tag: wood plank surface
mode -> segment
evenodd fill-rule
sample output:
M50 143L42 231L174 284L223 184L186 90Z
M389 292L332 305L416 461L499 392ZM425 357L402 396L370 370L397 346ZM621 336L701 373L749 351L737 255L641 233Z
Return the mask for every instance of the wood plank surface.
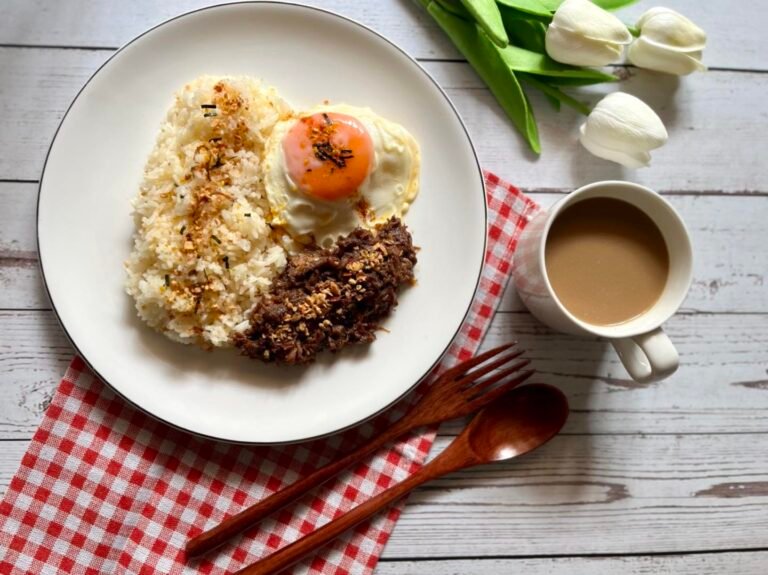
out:
M585 555L597 553L648 553L765 547L768 518L768 443L763 435L557 436L551 443L517 461L480 467L451 475L413 493L383 557L428 557L475 556ZM448 438L440 437L433 451L438 452L447 444Z
M629 380L608 344L595 340L556 334L541 325L527 313L502 313L495 317L483 347L489 347L517 339L538 372L536 380L556 385L567 393L573 411L564 432L585 434L716 433L768 432L768 322L763 314L678 314L668 324L668 331L682 358L682 366L674 376L657 384L638 384ZM73 352L50 311L5 311L0 313L0 423L0 438L24 439L30 437L40 420L42 413ZM449 435L459 429L455 426L446 430Z
M26 439L19 441L4 441L0 442L0 499L7 490L13 477L17 470L29 443Z
M0 114L5 118L0 145L0 180L39 180L49 144L64 113L79 90L92 73L108 58L111 52L97 51L0 48Z
M230 1L192 0L135 0L128 2L117 0L71 0L64 2L49 0L4 0L0 5L0 44L105 47L117 48L148 28L176 15L210 5ZM704 60L708 66L758 70L766 69L763 46L763 31L768 21L768 4L764 2L750 2L741 9L733 9L734 3L728 0L707 0L707 10L701 9L701 0L669 0L662 4L673 8L690 17L708 33L708 44ZM372 2L333 0L305 0L304 3L331 10L360 21L386 36L417 58L451 59L461 57L433 22L413 0L379 0ZM642 0L635 5L616 12L625 22L633 23L642 12L660 4L655 0Z
M50 307L39 273L36 236L36 219L37 183L0 182L0 309L46 309Z
M377 575L415 575L419 574L440 575L510 575L514 574L537 575L649 575L662 573L672 575L701 575L705 574L764 575L768 564L768 552L698 553L675 555L612 557L574 557L552 558L498 559L439 560L423 561L411 560L381 561L376 568Z
M633 171L593 157L577 141L578 127L584 118L568 108L555 114L536 93L533 104L538 113L543 151L541 158L536 158L526 147L488 91L468 65L460 62L426 62L425 67L447 91L468 127L483 167L497 172L525 189L545 191L570 189L600 179L631 179L663 191L752 194L768 193L762 171L762 150L768 147L768 132L763 128L768 112L764 105L764 95L768 90L768 75L759 73L711 72L679 79L643 71L633 71L618 87L644 99L658 112L668 128L670 139L666 146L654 152L651 169ZM103 51L0 48L0 111L5 119L4 133L0 143L0 180L38 180L47 148L65 111L81 86L110 53ZM584 100L593 102L617 86L605 85L581 91ZM732 145L722 146L722 134L732 134Z
M39 424L44 410L50 402L53 391L63 375L73 355L73 350L63 334L52 312L23 311L19 312L0 312L0 399L0 439L29 439Z

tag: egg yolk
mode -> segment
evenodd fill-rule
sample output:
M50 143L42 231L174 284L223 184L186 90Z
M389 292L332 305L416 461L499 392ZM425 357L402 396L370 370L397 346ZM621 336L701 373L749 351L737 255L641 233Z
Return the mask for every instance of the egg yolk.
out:
M351 116L337 113L328 112L315 114L299 119L283 138L283 149L288 175L296 186L304 193L315 198L328 201L336 201L354 196L360 186L367 176L373 161L373 143L368 132L359 120Z

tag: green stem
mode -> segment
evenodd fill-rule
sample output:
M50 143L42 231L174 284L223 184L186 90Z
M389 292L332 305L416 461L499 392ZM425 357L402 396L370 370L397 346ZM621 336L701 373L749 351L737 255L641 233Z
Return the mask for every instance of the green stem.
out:
M432 0L437 2L442 8L458 17L462 18L469 21L474 21L472 14L465 8L459 0ZM431 2L427 2L428 5Z
M560 90L545 83L528 74L519 73L518 77L527 83L541 91L546 95L553 97L584 115L590 115L591 109L587 105L566 94Z

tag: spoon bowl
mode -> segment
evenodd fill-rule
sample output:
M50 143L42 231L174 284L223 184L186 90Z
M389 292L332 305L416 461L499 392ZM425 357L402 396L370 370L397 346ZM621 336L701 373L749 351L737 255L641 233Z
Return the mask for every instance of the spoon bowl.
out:
M513 390L495 401L478 413L457 438L436 458L400 483L384 491L322 527L259 561L239 571L234 575L273 575L292 565L309 553L328 543L336 537L402 497L417 486L448 473L482 464L511 459L529 452L550 440L562 429L569 412L566 398L558 389L546 384L531 384Z
M559 432L567 419L569 411L567 400L564 394L556 388L543 384L531 384L520 388L496 401L486 408L472 420L462 435L466 435L468 445L476 458L478 464L510 459L529 452L547 442Z

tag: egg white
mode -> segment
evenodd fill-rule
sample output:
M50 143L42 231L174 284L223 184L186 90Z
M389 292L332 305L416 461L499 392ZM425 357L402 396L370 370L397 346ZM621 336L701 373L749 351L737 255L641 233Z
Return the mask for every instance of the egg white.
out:
M411 134L400 125L382 118L369 109L340 104L318 106L275 125L266 146L264 156L265 189L270 205L273 224L285 227L291 235L301 238L312 236L320 246L329 246L339 237L349 233L358 227L372 228L394 216L402 218L418 194L419 188L420 152L418 144ZM299 118L322 112L333 112L353 116L361 122L371 137L374 153L371 167L356 196L342 200L328 201L315 198L303 193L291 179L287 171L282 143L284 138ZM362 198L368 208L364 217L356 207Z

